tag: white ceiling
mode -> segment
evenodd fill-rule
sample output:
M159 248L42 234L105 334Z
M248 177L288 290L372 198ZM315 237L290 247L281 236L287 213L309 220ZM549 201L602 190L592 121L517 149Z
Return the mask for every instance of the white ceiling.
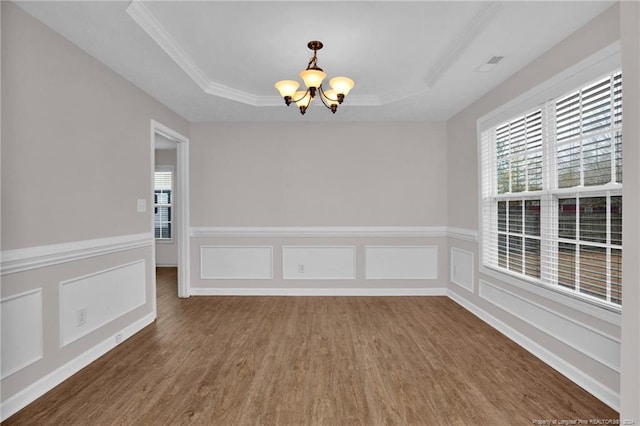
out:
M612 1L521 2L509 1L415 1L325 2L219 1L197 2L177 1L135 2L18 2L19 6L157 99L190 121L307 121L446 120L516 72L610 6ZM355 79L356 85L336 114L316 105L302 117L293 105L287 108L272 84L281 79L299 79L298 72L305 68L312 53L305 45L311 40L321 40L325 47L318 52L318 64L330 77L344 75ZM478 72L478 68L494 55L504 56L504 60L488 72Z

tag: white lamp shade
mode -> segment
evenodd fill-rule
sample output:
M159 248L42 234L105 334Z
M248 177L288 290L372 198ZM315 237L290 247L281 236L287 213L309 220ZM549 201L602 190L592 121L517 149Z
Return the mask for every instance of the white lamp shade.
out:
M309 92L301 91L299 91L295 93L294 99L297 99L296 104L299 108L301 106L308 107L312 99Z
M339 104L338 97L338 93L334 90L326 90L328 91L324 91L324 97L323 97L328 106L334 105L338 105Z
M307 88L312 88L310 87L319 88L327 74L322 71L314 69L306 69L308 70L301 71L299 75L303 80Z
M289 80L282 80L275 83L275 87L283 98L287 96L293 97L297 90L300 85L297 81Z
M346 96L349 92L355 85L354 81L346 77L335 77L330 80L330 86L334 89L336 93L345 95Z

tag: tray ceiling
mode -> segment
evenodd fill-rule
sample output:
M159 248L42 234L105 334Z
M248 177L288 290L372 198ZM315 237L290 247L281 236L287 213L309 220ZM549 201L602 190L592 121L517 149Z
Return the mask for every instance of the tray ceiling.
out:
M198 2L176 1L133 2L18 2L19 6L157 99L190 121L297 121L446 120L516 72L610 6L613 2L500 2L488 1L454 2L421 1L407 2L320 2L220 1ZM356 86L335 115L315 105L302 117L293 105L287 108L272 85L279 79L296 79L311 55L305 44L310 40L321 40L325 47L318 52L318 62L329 78L343 74L354 79ZM494 56L504 56L503 60L491 67L482 66Z

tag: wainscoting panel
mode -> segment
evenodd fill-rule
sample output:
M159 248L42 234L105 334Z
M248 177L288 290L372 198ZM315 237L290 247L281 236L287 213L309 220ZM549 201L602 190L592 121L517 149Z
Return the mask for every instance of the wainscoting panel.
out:
M283 279L310 280L310 279L323 280L350 280L356 278L355 255L357 249L353 246L282 246L283 264Z
M1 375L2 379L41 359L43 355L42 289L34 290L2 299L0 303L1 319Z
M97 329L130 311L145 304L146 298L145 260L137 261L69 280L60 283L60 311L61 345L64 346Z
M366 279L438 279L438 246L365 246L366 270Z
M273 279L273 273L272 246L201 246L200 251L201 279Z
M563 342L615 371L620 372L620 340L600 332L552 310L528 300L516 294L485 281L481 280L479 289L480 297L495 305L555 338Z
M451 250L450 258L451 266L450 274L452 282L472 292L473 292L474 282L474 264L473 253L471 252L453 247Z

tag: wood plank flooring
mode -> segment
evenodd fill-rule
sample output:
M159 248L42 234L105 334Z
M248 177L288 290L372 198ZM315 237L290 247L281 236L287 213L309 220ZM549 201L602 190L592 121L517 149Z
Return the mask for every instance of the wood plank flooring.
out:
M225 425L531 425L535 419L617 419L618 414L446 297L195 297L181 300L176 297L176 269L158 268L158 320L6 421L5 425L166 425L192 424Z

